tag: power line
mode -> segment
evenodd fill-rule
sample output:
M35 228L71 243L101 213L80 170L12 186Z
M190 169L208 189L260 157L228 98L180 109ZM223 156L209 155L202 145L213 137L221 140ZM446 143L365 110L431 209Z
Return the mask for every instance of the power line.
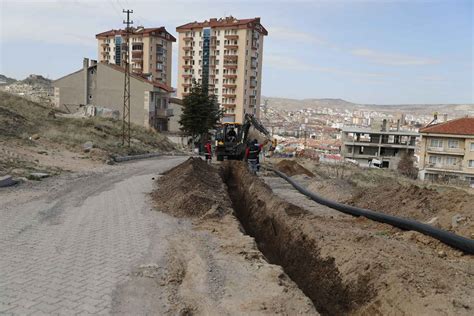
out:
M126 143L129 148L131 135L130 128L130 76L129 53L129 41L130 27L133 23L133 21L130 21L130 15L134 11L127 9L128 10L123 9L123 13L126 13L127 19L123 21L123 24L126 24L125 35L125 45L124 64L125 68L124 85L124 96L123 100L124 102L123 106L122 135L122 144L124 147Z

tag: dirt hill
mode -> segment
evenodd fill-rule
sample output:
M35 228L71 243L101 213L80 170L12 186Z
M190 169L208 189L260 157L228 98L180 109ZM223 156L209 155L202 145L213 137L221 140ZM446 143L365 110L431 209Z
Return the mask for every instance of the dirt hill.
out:
M132 140L130 148L121 146L121 121L101 118L70 118L60 117L58 112L54 109L5 92L0 92L0 174L25 175L32 171L60 172L60 170L74 170L82 160L92 160L103 162L114 155L136 154L161 151L167 152L174 150L174 145L163 135L132 124ZM84 148L86 143L92 144L92 149Z

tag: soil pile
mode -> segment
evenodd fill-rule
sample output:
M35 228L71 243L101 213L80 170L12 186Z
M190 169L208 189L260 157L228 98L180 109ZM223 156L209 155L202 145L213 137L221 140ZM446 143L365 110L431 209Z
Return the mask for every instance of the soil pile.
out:
M199 158L189 158L186 162L166 172L158 181L158 189L151 194L159 209L178 217L199 217L204 215L209 212L223 214L232 206L228 198L225 186L220 177L218 171Z
M296 161L292 160L286 160L286 159L279 162L278 162L276 166L278 170L284 173L289 176L302 175L306 175L310 177L314 177L314 174L310 171L299 164Z
M449 230L468 238L473 238L474 234L474 195L470 194L464 190L452 188L444 188L441 192L434 188L430 188L422 187L412 184L405 186L395 183L386 183L373 188L359 188L345 203L393 215L417 220L430 223L444 229Z

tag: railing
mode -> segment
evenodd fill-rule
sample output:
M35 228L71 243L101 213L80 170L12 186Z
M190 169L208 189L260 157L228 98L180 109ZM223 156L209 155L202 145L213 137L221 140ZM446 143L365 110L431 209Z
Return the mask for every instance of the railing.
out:
M463 155L464 153L464 149L462 148L458 148L440 147L429 147L431 146L427 147L427 151L435 152L439 153L452 154L458 154Z
M428 163L427 166L427 168L439 169L450 170L462 170L462 166L461 164L451 165L444 164L438 163Z

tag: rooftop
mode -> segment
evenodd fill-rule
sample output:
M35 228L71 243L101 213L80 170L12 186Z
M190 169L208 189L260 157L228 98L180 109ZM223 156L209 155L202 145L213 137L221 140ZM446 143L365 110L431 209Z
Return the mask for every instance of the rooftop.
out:
M368 128L364 128L348 126L349 127L343 127L342 130L343 132L350 133L372 134L383 135L391 135L412 136L419 136L419 133L412 131L404 131L402 130L398 131L394 130L388 131L373 130Z
M456 119L441 123L431 125L424 127L420 129L420 133L446 134L457 135L467 135L474 136L474 117L466 117L462 118Z
M167 31L164 27L159 27L149 28L139 27L135 28L131 27L131 34L133 35L150 36L154 36L163 38L171 41L176 43L176 38ZM101 38L118 35L125 36L125 29L113 29L108 31L96 34L96 38Z
M223 18L218 19L216 18L212 18L203 22L199 22L195 21L180 26L176 28L177 32L188 30L195 28L200 28L209 27L213 28L220 27L227 27L248 28L255 29L264 35L268 35L268 31L260 24L260 17L257 17L249 19L237 19L231 16Z

